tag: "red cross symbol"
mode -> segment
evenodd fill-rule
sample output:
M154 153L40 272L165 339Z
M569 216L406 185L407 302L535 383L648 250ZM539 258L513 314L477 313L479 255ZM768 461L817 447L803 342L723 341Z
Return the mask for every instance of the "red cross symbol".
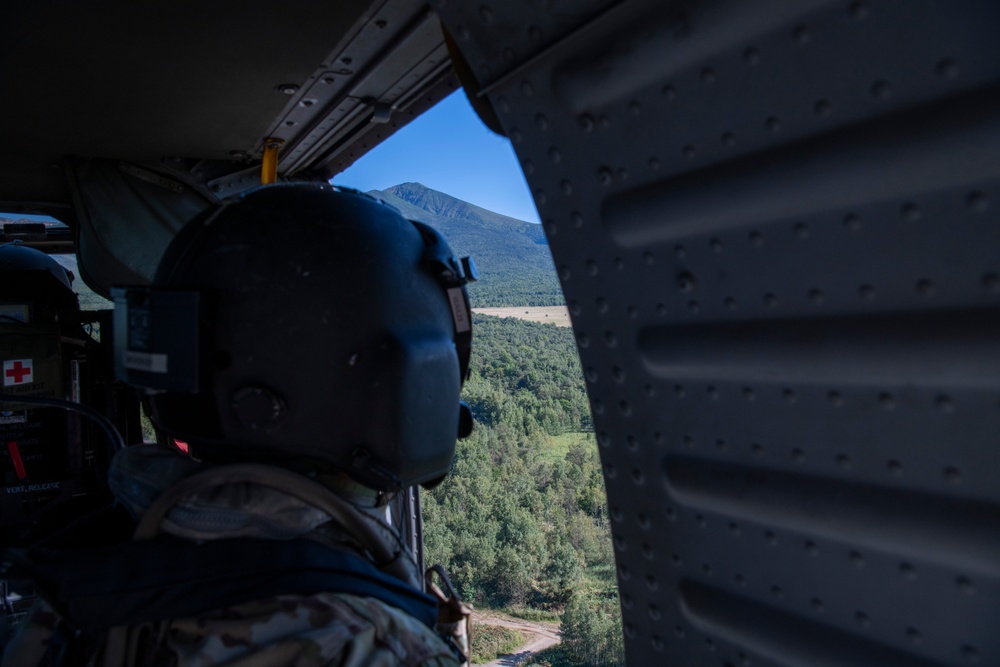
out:
M23 384L33 381L33 371L32 360L28 359L16 360L4 361L3 365L4 373L4 385Z

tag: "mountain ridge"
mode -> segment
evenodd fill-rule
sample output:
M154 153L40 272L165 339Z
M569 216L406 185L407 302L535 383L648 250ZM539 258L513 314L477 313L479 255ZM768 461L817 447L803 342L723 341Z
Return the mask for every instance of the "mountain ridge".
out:
M491 211L417 183L410 182L389 187L384 190L370 190L368 194L396 208L406 217L429 225L443 234L456 254L472 256L479 268L480 280L470 286L470 299L474 307L535 306L562 305L564 301L544 232L539 224L520 220Z

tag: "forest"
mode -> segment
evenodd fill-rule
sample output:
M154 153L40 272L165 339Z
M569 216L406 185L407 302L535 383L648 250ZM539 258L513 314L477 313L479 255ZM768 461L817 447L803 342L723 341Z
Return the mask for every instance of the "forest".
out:
M571 329L495 316L474 315L473 363L462 395L471 407L477 424L470 437L459 442L450 478L423 498L426 562L443 564L463 596L476 605L502 609L527 617L561 619L562 646L545 654L539 665L623 665L620 613L603 481L583 378Z

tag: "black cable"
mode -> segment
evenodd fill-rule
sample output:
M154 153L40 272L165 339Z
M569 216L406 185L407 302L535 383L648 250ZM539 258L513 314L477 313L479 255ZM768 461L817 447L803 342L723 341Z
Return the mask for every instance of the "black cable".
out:
M68 411L77 412L89 418L98 424L106 435L111 446L112 454L125 448L124 440L113 423L106 417L92 408L67 400L47 397L29 396L22 396L0 393L0 402L11 402L43 405L60 408Z

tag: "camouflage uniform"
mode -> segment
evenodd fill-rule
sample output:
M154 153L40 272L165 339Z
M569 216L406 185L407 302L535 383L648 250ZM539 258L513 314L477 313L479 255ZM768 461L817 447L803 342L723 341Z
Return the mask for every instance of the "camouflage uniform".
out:
M151 665L259 667L290 666L388 667L397 665L456 667L459 663L451 649L429 627L402 611L376 599L341 593L328 592L309 595L280 595L184 618L112 628L102 648L87 663L95 665ZM319 510L280 491L243 482L195 493L176 505L161 524L164 532L195 541L237 537L284 539L304 536L324 543L350 546L352 539ZM116 497L137 516L168 487L203 466L186 457L151 445L127 448L116 457L109 478ZM47 604L38 604L4 654L3 666L46 664L48 648L60 620ZM324 480L364 513L385 517L373 492L342 478Z

